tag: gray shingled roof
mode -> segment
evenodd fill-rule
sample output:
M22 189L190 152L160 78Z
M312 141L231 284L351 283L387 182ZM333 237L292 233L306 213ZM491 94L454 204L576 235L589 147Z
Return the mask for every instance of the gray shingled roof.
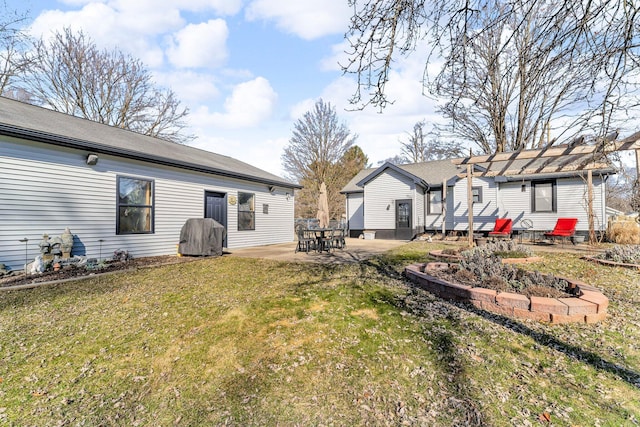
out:
M126 130L102 124L17 101L4 97L0 97L0 134L101 153L108 154L224 176L291 188L302 188L300 186L268 172L236 159L211 152L154 138Z
M432 187L438 187L442 185L443 178L449 180L464 170L453 164L450 159L445 160L438 160L412 164L396 165L396 166L417 178L425 182ZM385 165L375 168L370 168L360 171L340 192L345 193L362 192L363 188L357 185L360 181L365 180Z
M422 180L432 187L441 187L443 180L451 181L457 179L457 175L466 172L466 166L455 166L450 159L400 165L395 166ZM488 168L493 171L499 171L507 169L511 171L516 170L530 171L540 168L575 164L589 158L590 154L582 155L567 156L560 158L541 158L533 160L519 160L477 164L475 169L480 172ZM345 193L363 192L363 187L356 184L372 178L372 174L379 172L384 165L376 168L370 168L360 171L340 192ZM541 174L535 173L530 173L523 175L515 175L496 177L497 180L530 179L534 177L539 179L582 175L583 171L561 171ZM611 174L616 172L611 166L596 170L602 174Z

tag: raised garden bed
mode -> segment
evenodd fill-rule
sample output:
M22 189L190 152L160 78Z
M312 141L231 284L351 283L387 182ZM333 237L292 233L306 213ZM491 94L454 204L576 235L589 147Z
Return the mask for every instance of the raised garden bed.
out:
M432 257L443 260L453 262L460 261L463 257L460 255L451 253L447 253L446 250L435 250L428 252ZM506 264L513 264L530 263L542 261L542 257L536 256L529 256L525 257L501 258L501 261Z
M629 268L636 269L640 269L640 245L617 245L607 250L602 254L591 257L585 256L583 259L604 265Z
M198 258L190 257L180 257L172 255L166 255L164 256L154 256L148 257L132 258L122 261L113 261L108 263L103 266L91 269L83 267L78 267L73 265L56 270L48 270L43 273L37 274L25 274L19 271L15 271L9 274L0 277L0 291L16 289L22 289L80 279L97 275L157 266L171 264L189 262Z
M480 309L507 316L544 322L559 323L595 323L606 318L608 303L608 298L597 289L579 281L569 279L565 279L576 296L570 296L557 298L533 296L529 297L522 294L511 292L503 292L478 286L473 286L453 283L434 276L440 270L444 270L451 266L447 263L436 262L424 264L413 264L405 267L405 274L412 282L424 289L442 298L452 300L467 302Z

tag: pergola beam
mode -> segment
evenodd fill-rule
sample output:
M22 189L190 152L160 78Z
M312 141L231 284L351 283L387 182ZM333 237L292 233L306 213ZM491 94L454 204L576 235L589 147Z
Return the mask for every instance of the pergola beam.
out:
M580 164L574 165L569 165L565 166L561 165L553 166L543 166L538 168L524 169L515 169L497 170L493 171L489 170L474 173L474 177L487 177L504 176L527 175L564 172L585 171L607 168L609 165L598 163L592 163L585 165ZM460 173L456 176L460 178L466 178L468 173Z
M630 136L621 140L593 145L575 145L551 146L543 149L531 150L524 150L513 152L506 152L487 155L474 156L458 159L453 159L451 162L457 165L507 161L512 160L535 159L540 158L590 154L596 152L601 152L605 153L624 150L635 150L640 149L640 132L636 132Z
M592 245L595 241L593 205L592 170L609 167L597 161L607 154L616 151L635 150L638 173L637 179L640 184L640 131L618 141L605 139L594 145L569 144L562 146L552 146L537 150L523 150L515 152L497 153L491 155L475 156L459 159L453 159L452 163L456 165L466 165L466 173L459 173L458 178L467 178L468 234L468 245L473 247L473 206L472 195L473 165L480 163L490 163L485 171L474 175L480 177L527 175L579 171L587 171L589 232L589 241ZM572 164L576 159L569 158L554 166L549 166L550 160L535 168L528 168L536 160L542 158L555 158L566 156L586 155L593 154L590 158L576 164ZM531 160L524 165L516 169L511 169L514 160ZM496 170L491 170L495 162L509 162ZM617 136L617 132L613 137Z

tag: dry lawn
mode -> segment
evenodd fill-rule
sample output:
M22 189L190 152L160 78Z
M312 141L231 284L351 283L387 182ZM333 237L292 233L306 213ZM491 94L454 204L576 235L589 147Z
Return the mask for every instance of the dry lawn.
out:
M441 300L410 286L400 274L405 264L427 259L427 251L440 248L437 244L411 243L371 261L345 266L324 266L227 257L111 275L31 290L0 292L0 425L125 425L129 426L268 425L413 425L437 426L486 425L630 426L640 424L640 272L591 264L573 255L544 253L544 261L525 267L571 276L601 287L611 301L609 319L597 325L552 325L518 321Z

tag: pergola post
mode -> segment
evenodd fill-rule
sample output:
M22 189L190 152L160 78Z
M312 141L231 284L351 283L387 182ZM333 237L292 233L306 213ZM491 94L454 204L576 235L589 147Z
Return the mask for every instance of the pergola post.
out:
M441 213L442 219L442 239L444 240L446 236L446 217L447 207L446 205L447 182L445 178L443 181L441 196L442 214Z
M640 148L635 150L636 164L636 182L637 186L636 188L640 189Z
M595 230L594 220L593 199L593 188L592 171L590 168L587 172L588 201L588 210L587 214L588 218L589 236L589 244L593 245L597 243L596 239Z
M606 154L617 151L635 150L636 164L638 172L636 184L640 189L640 132L637 132L621 140L604 140L594 145L570 144L559 146L553 146L535 150L525 150L513 152L503 152L486 155L470 156L466 158L453 159L452 163L456 165L467 165L466 173L462 172L456 175L460 178L467 178L467 186L469 214L469 247L473 246L473 224L472 165L483 163L489 163L489 167L478 173L479 176L486 177L524 175L576 171L587 171L588 185L588 193L589 243L596 243L595 226L594 227L595 217L593 210L593 193L592 170L608 166L602 159L606 159ZM507 167L496 170L491 168L492 164L499 162L511 162L516 160L527 160L523 166L516 169ZM558 165L532 165L536 160L544 158L562 158L570 159ZM581 162L570 164L571 156L590 155Z
M467 181L467 193L468 215L468 225L469 229L468 234L468 243L469 247L473 247L473 202L472 179L472 165L467 163L467 175L466 173Z

